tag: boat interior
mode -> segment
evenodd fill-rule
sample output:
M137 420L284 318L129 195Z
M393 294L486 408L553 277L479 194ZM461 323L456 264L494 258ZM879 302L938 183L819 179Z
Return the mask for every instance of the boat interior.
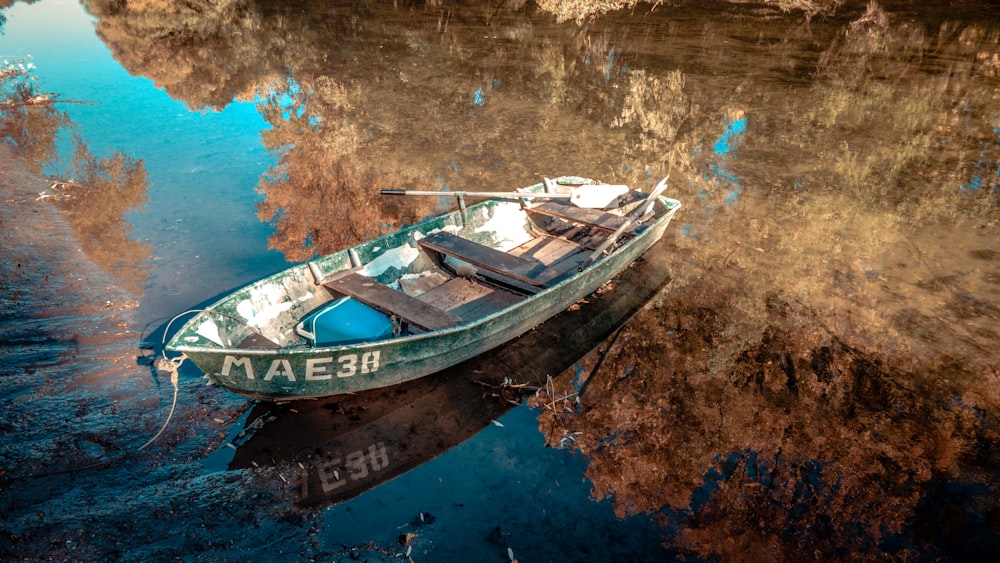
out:
M578 207L566 201L552 200L536 203L521 200L521 208L526 212L530 238L512 249L500 250L441 229L416 241L426 262L419 273L400 277L391 286L361 274L358 266L319 280L330 293L329 303L351 298L389 317L393 325L391 335L383 328L374 329L377 334L359 336L361 341L449 328L479 319L510 306L574 274L609 238L619 233L621 242L642 229L630 214L647 197L642 192L630 191L620 197L612 209L592 209ZM295 331L313 345L324 345L313 330L306 330L301 321ZM261 346L259 339L251 339L246 346ZM351 337L340 335L338 342L343 342Z

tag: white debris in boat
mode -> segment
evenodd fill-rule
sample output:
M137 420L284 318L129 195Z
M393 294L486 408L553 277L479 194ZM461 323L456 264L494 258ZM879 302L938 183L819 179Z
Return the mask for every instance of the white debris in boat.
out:
M494 236L499 250L506 251L521 245L533 238L526 230L526 221L525 214L518 203L499 203L494 207L492 216L489 220L476 230L476 232L491 232ZM488 211L484 206L483 213L488 217Z
M422 271L422 272L403 274L405 275L400 276L400 279L407 280L413 280L428 277L434 275L438 275L433 272L427 271Z
M434 229L429 232L425 234L420 231L415 231L413 234L413 238L416 242L428 236L440 232L447 232L453 234L458 234L462 229L462 227L458 225L450 224L444 226L440 228Z
M419 255L419 251L413 246L407 244L396 248L388 250L367 264L357 273L367 277L376 277L380 275L390 268L394 267L401 270L410 265Z
M218 327L214 321L210 320L207 320L199 325L195 332L201 336L221 346L225 346L221 338Z
M284 286L276 284L266 284L261 286L250 288L250 298L242 301L237 305L236 310L247 322L248 326L260 329L268 327L279 315L292 307L293 302L284 298L285 294Z

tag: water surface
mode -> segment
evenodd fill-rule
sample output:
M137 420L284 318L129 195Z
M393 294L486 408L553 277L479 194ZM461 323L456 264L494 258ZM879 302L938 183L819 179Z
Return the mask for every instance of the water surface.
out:
M31 57L42 90L60 94L62 122L32 114L18 153L37 171L98 186L88 197L8 200L63 217L96 273L54 295L94 303L135 301L106 330L134 343L177 313L292 262L358 242L440 210L447 202L379 199L379 188L506 189L532 184L542 175L575 174L647 188L669 172L672 196L686 204L661 250L673 277L616 335L579 354L573 367L553 363L542 394L498 419L439 458L339 505L302 511L299 487L273 466L219 472L244 426L267 427L245 400L202 385L197 370L182 370L177 411L160 440L137 453L171 408L172 388L146 366L126 365L127 349L92 336L92 309L67 314L57 300L29 306L15 269L7 276L5 338L14 369L4 379L5 532L20 553L37 558L69 554L66 541L97 557L162 558L209 552L220 558L270 558L287 549L305 558L410 556L426 560L508 558L507 548L524 560L555 558L849 559L854 558L969 559L996 551L996 430L1000 285L1000 21L990 3L846 3L823 17L736 3L647 6L564 24L530 4L495 7L460 4L199 2L181 6L44 0L6 7L0 58ZM169 541L126 519L137 510L171 522ZM28 341L55 351L58 361L20 352ZM499 360L489 375L528 379ZM77 533L95 518L107 534ZM111 508L96 519L87 507L99 500ZM51 274L70 281L81 264ZM138 483L132 493L113 485L123 480Z

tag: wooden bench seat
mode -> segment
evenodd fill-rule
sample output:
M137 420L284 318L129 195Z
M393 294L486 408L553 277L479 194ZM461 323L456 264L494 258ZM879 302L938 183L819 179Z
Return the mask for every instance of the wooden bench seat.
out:
M637 190L631 190L617 201L622 215L612 213L599 209L578 207L568 201L552 200L525 207L528 211L564 220L577 225L593 227L608 232L615 232L626 220L624 216L637 205L642 205L647 199L647 195Z
M353 298L383 313L399 317L402 321L428 331L438 330L456 326L463 323L462 319L448 312L359 274L351 272L324 282L324 286L333 291Z
M480 269L500 275L537 288L543 288L547 287L545 283L539 280L538 276L546 271L546 265L537 260L516 256L494 249L444 231L439 231L419 240L419 245L425 249L456 258L469 263Z
M557 201L551 201L526 208L528 211L564 220L573 223L597 228L609 232L613 232L626 222L626 218L598 209L581 208L570 204Z

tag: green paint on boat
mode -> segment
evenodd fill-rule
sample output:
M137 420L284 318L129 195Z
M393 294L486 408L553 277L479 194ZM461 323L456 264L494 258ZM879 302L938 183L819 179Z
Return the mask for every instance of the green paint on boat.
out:
M598 289L659 241L681 204L675 199L632 191L618 199L618 207L599 212L577 213L568 202L558 214L551 213L553 204L537 205L524 194L599 183L576 177L564 177L518 190L519 196L487 200L287 269L237 289L189 318L167 343L166 350L186 355L213 383L249 397L281 400L338 395L394 385L434 373L483 353L530 330ZM308 315L346 297L357 298L383 314L395 327L366 341L316 346L295 327ZM435 239L447 238L468 254L444 257L423 239L437 232ZM615 232L600 221L621 225L624 219L632 221L619 239L597 257L593 252Z

